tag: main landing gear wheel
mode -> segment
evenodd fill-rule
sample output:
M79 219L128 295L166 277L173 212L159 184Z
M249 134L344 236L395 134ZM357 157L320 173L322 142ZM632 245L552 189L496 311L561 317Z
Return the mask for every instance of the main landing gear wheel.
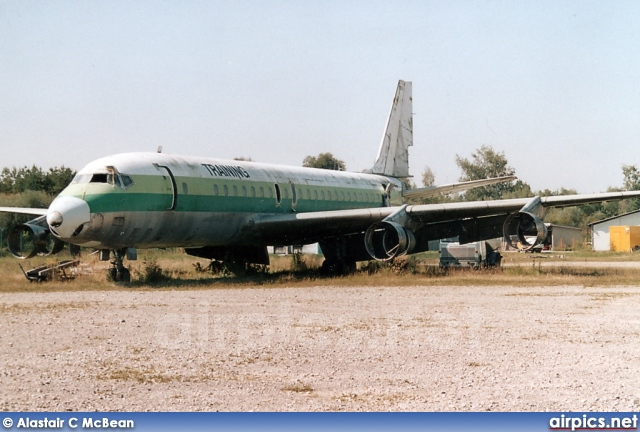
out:
M340 260L331 260L325 259L322 264L321 273L325 275L338 276L347 275L356 272L356 264L355 260L346 259Z

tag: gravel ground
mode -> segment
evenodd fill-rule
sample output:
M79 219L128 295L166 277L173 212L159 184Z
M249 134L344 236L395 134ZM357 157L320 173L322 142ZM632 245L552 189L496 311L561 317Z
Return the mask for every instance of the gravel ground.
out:
M287 288L30 293L0 295L0 409L15 411L199 411L362 410L479 411L490 410L521 411L539 410L640 411L640 287L561 287L531 287Z

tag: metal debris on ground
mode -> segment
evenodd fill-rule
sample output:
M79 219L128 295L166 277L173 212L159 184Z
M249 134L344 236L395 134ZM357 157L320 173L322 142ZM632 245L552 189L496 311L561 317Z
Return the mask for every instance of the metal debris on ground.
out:
M79 263L79 260L64 260L56 263L52 265L48 265L37 267L33 269L25 271L23 267L19 264L20 268L27 279L31 282L42 282L55 279L58 280L71 280L75 278L75 270L71 267L77 267Z

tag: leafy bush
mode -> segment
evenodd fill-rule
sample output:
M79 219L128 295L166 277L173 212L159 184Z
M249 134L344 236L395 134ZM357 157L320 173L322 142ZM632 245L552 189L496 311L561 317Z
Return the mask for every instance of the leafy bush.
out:
M304 272L308 270L308 266L306 261L305 258L302 253L298 252L291 254L291 270L294 272Z
M151 259L143 261L143 268L141 276L141 282L146 283L155 283L169 279L155 259Z
M402 256L404 257L395 258L388 261L374 261L376 260L369 261L361 267L361 270L371 275L381 272L391 272L397 274L415 274L419 273L418 268L419 260L412 256Z

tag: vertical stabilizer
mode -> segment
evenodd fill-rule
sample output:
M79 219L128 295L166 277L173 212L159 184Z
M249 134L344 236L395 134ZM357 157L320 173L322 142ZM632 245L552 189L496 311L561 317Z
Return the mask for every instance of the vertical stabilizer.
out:
M374 165L370 172L374 174L396 177L409 177L408 154L408 147L413 145L412 95L412 83L400 80L395 95L391 109L389 114L385 131L380 146L378 155Z

